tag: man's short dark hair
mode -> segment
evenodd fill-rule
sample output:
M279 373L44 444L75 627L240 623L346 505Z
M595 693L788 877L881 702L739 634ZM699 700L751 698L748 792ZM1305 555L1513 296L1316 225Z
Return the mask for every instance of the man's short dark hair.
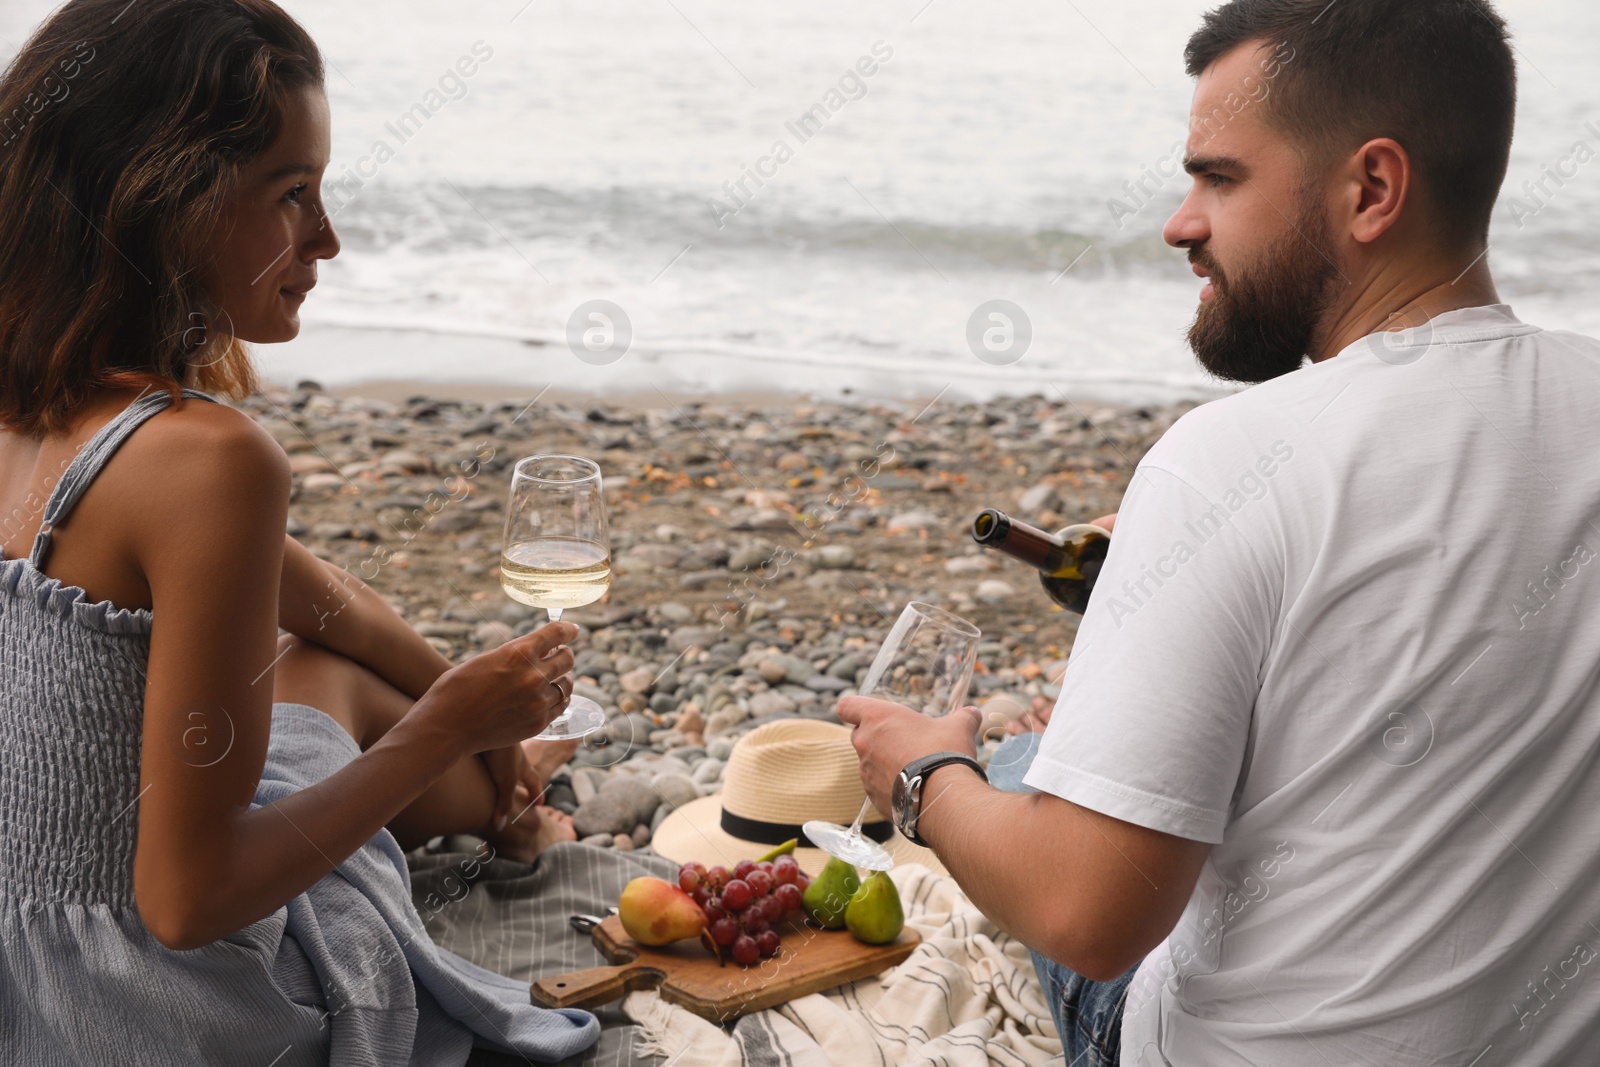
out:
M1276 77L1263 112L1268 121L1298 141L1319 162L1378 137L1393 137L1409 154L1441 240L1456 249L1476 249L1486 244L1490 216L1508 166L1516 99L1515 67L1506 23L1484 0L1233 0L1207 13L1185 49L1186 69L1194 77L1238 46L1256 41L1293 55Z

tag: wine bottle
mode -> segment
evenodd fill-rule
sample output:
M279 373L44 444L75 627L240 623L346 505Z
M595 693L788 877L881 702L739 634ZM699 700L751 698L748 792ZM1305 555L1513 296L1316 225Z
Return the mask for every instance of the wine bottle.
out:
M1091 524L1075 524L1052 534L1009 517L998 510L988 509L977 515L972 524L972 537L979 545L999 551L1035 568L1040 572L1042 585L1051 599L1068 610L1080 614L1084 612L1109 546L1109 531Z

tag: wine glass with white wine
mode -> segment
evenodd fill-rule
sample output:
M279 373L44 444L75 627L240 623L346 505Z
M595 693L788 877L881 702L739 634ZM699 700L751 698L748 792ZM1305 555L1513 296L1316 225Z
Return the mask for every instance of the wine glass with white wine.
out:
M963 706L974 669L981 632L975 625L960 617L926 603L912 601L905 607L876 656L859 691L860 695L896 702L929 717L947 716ZM802 829L812 843L829 854L863 868L888 871L895 862L885 847L862 833L863 823L872 803L866 800L850 828L816 819L803 824Z
M546 610L551 621L559 621L563 610L599 601L611 585L611 558L601 472L592 460L568 455L536 455L519 460L514 469L504 532L501 571L503 589L515 601ZM561 740L582 737L605 726L604 710L588 697L572 696L566 710L534 739Z

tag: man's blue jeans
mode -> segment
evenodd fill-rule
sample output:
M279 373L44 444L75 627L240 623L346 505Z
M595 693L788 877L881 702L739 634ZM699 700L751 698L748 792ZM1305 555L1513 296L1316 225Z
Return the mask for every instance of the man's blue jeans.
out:
M1064 1048L1066 1067L1118 1067L1120 1054L1120 1030L1127 993L1135 968L1112 981L1098 982L1090 980L1030 949L1031 955ZM1013 792L1033 792L1021 781L1038 750L1041 734L1025 733L1008 738L995 752L988 767L989 781L998 788Z

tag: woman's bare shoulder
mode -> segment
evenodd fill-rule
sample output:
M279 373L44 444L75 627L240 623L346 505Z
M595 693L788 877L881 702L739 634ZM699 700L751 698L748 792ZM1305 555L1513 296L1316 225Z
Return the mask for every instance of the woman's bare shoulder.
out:
M286 518L291 479L287 455L266 429L237 408L188 398L181 407L172 407L156 414L124 443L123 449L131 452L127 466L138 473L136 481L146 533L158 540L178 522L216 528L276 515Z
M282 448L266 429L244 412L228 405L186 398L181 406L170 407L150 418L144 427L130 438L128 444L136 447L148 458L182 466L197 473L208 469L222 475L235 470L240 474L267 475L280 468L287 477L289 462Z

